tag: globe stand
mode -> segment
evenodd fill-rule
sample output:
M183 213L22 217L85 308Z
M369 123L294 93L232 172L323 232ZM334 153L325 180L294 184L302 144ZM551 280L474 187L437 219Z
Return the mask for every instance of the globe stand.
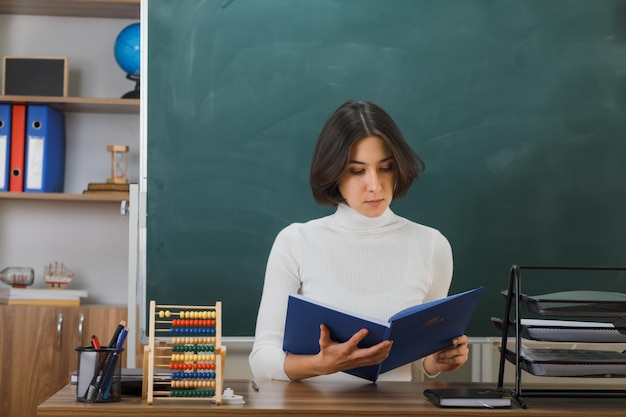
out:
M140 77L136 75L127 74L126 77L128 79L136 82L134 90L132 90L124 94L121 98L125 99L127 98L132 99L136 99L140 98Z

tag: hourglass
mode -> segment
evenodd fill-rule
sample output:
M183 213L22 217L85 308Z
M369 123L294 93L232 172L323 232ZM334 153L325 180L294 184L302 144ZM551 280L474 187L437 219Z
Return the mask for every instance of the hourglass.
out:
M107 145L107 151L111 152L112 159L111 160L111 178L107 179L108 183L124 184L128 183L127 177L127 173L128 153L129 147L124 145Z

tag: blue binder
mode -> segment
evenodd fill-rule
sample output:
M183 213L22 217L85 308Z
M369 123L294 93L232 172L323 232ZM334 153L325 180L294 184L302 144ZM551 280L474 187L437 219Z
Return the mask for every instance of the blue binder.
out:
M63 192L64 186L65 164L65 122L63 113L51 107L42 105L28 105L26 119L26 143L24 192Z
M10 148L11 128L11 104L0 104L0 191L8 191L9 187Z

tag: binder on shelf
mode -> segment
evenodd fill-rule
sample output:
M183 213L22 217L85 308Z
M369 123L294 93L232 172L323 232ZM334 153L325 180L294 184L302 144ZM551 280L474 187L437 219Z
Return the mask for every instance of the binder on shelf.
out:
M22 192L24 189L24 175L25 139L26 117L26 104L13 104L12 107L11 124L10 153L9 182L9 191L14 192Z
M64 186L65 162L65 127L64 114L60 111L46 105L28 105L27 112L25 162L25 173L24 192L63 192Z
M0 104L0 190L5 192L9 190L9 177L10 155L11 122L11 104Z

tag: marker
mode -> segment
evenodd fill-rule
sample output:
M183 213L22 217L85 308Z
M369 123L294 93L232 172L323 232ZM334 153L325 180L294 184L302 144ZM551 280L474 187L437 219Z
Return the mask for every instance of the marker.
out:
M96 335L92 335L91 341L92 345L93 348L97 350L100 349L101 349L101 345L100 345L98 337Z
M251 384L252 388L256 391L259 391L260 387L259 386L256 382L255 380L251 380Z
M98 337L96 335L92 335L91 342L92 346L94 349L94 350L98 351L102 348L101 347ZM99 353L98 354L98 358L101 362L104 354L101 352Z

